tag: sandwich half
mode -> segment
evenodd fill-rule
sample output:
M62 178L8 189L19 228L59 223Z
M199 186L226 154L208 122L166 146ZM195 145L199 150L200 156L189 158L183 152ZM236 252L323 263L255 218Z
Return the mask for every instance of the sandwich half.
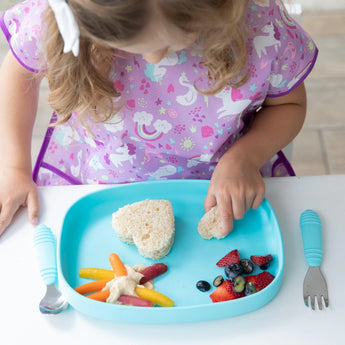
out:
M112 226L120 240L128 244L134 244L142 256L152 259L157 260L167 255L172 247L174 241L175 229L173 209L170 201L166 200L144 200L127 205L117 210L112 216Z

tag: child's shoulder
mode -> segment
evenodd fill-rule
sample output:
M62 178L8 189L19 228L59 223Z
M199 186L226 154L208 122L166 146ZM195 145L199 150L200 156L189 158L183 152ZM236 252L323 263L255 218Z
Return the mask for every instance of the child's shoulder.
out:
M270 97L282 95L290 91L302 82L312 69L316 60L318 51L316 46L309 34L291 17L281 0L249 0L246 15L247 31L248 65L253 78L258 77L269 80L269 86L267 93ZM258 84L257 79L254 83Z
M44 30L42 30L42 16L48 5L47 0L28 0L19 3L5 11L3 13L0 20L0 26L15 56L23 66L32 71L37 71L40 58L42 51L42 39L44 36Z
M269 23L274 23L276 30L283 27L283 21L292 24L293 21L290 19L285 7L281 0L249 0L247 8L247 16L246 21L248 26L252 28L254 33L259 32L261 28Z
M2 29L8 30L8 34L13 35L21 33L25 35L31 35L38 30L37 25L41 27L42 15L48 5L47 0L27 0L17 4L3 12L1 20L2 22ZM21 31L19 30L24 27L30 31L28 33L24 30Z

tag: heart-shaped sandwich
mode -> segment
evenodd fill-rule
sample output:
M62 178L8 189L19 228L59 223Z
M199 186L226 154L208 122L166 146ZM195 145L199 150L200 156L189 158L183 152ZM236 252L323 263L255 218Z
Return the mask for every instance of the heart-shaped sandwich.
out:
M140 254L145 257L156 260L160 259L168 254L173 244L174 239L175 229L173 209L170 201L166 200L144 200L127 205L117 210L112 216L112 225L119 239L126 243L136 245Z
M218 206L215 206L212 208L206 213L204 215L199 222L198 227L198 231L201 236L206 239L216 238L217 239L221 239L228 235L224 234L222 230L222 226L221 219L219 213Z

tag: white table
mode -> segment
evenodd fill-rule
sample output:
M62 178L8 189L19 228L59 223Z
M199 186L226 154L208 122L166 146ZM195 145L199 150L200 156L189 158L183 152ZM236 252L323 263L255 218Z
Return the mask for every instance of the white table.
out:
M40 278L33 248L33 228L26 222L27 210L20 211L11 227L0 239L0 343L6 345L29 343L42 344L124 344L146 345L193 344L198 345L227 344L289 344L336 345L344 344L345 316L345 200L345 175L301 177L266 179L267 197L275 210L282 230L286 258L283 283L280 290L272 301L257 311L232 318L206 322L181 324L144 325L109 322L85 316L72 308L58 315L42 315L38 309L38 303L45 292L45 288ZM323 242L324 258L321 268L328 283L330 302L330 308L322 311L313 311L304 305L302 297L302 284L307 267L303 253L303 247L299 225L299 216L307 207L319 212L323 225ZM41 204L41 222L51 225L55 234L59 234L65 212L72 203L86 194L107 187L93 186L72 186L70 187L45 187L39 189Z

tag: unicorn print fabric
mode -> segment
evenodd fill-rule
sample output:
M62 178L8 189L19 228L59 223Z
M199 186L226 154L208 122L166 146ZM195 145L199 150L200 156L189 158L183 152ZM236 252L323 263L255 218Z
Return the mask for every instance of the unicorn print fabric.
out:
M252 119L267 97L277 97L288 93L299 85L311 71L317 56L317 48L307 33L289 17L280 1L268 1L263 5L250 0L246 18L249 29L247 44L249 55L245 72L249 71L250 77L246 84L237 89L227 87L214 96L204 96L195 89L194 82L200 90L208 88L207 70L202 64L201 48L202 42L195 42L191 48L173 53L155 65L149 64L139 55L123 54L114 61L114 70L111 76L114 86L123 95L115 101L122 105L122 109L110 123L91 123L92 134L78 122L78 114L74 114L67 124L49 128L34 170L34 177L38 185L88 184L95 183L122 183L164 179L210 179L216 164L225 151L248 130ZM1 26L15 55L21 64L32 71L37 71L39 56L44 53L41 48L40 38L42 33L41 15L47 5L46 0L30 0L17 5L2 15ZM262 176L284 176L293 174L293 169L280 151L261 168Z

